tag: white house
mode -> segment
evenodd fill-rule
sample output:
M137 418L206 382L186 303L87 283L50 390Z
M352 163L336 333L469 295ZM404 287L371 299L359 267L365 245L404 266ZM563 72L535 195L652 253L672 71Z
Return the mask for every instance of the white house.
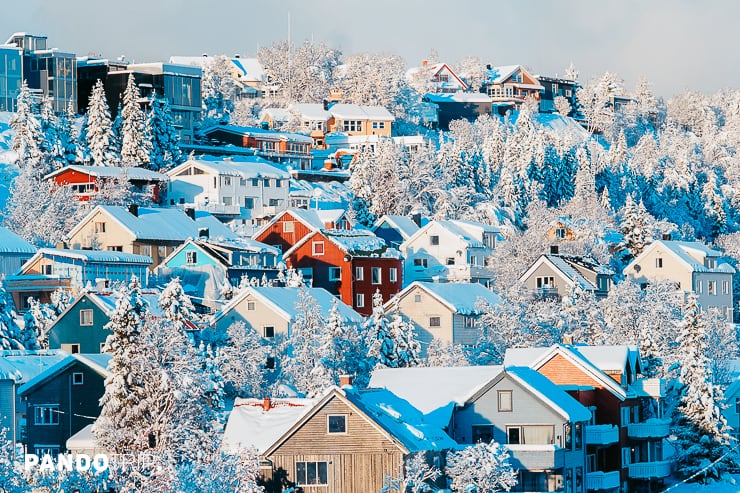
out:
M241 158L215 160L193 159L189 160L168 172L171 180L168 196L172 205L181 204L191 204L198 210L203 210L222 217L249 221L253 224L263 218L270 217L288 207L290 173L259 157Z
M487 267L500 230L496 227L471 221L457 220L430 221L400 245L400 249L405 259L404 268L404 283L409 284L415 281L434 281L479 282L487 285L492 277Z

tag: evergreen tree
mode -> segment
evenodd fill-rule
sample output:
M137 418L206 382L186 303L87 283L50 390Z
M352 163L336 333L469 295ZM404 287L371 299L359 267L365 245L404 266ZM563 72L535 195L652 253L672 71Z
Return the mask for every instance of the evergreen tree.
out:
M65 150L61 135L61 125L59 117L54 112L51 98L47 97L42 101L40 117L41 137L40 148L42 152L42 158L47 164L50 170L56 170L66 165Z
M171 115L169 104L165 98L155 98L152 102L152 106L147 116L147 127L151 136L151 142L150 169L157 170L165 170L180 164L183 160L182 152L179 147L179 135L174 125L174 121Z
M86 151L80 137L80 133L75 122L77 118L73 104L70 102L67 108L67 111L59 115L59 135L63 149L65 165L84 164Z
M635 258L639 255L651 240L649 228L649 216L642 202L636 204L631 195L627 195L626 203L620 212L622 219L620 223L620 230L624 237L623 247L628 251L628 255L627 259Z
M17 154L16 163L22 168L32 170L31 175L40 178L49 172L48 165L43 159L43 154L39 144L43 138L41 124L33 109L32 97L25 79L17 98L17 109L9 121L9 125L14 131L11 147Z
M265 344L262 337L254 330L240 321L231 325L227 330L228 339L225 345L221 347L216 358L220 373L225 376L225 389L227 394L242 397L261 397L265 390L266 378L266 363L270 349Z
M182 287L179 277L175 277L167 284L160 295L158 302L161 309L166 319L172 322L175 327L181 330L185 330L189 323L192 323L195 309L190 299L185 293Z
M491 493L511 490L517 483L518 472L514 470L509 461L509 453L506 448L495 442L488 443L481 442L457 451L451 451L447 453L447 465L446 472L452 481L451 487L454 491L476 493Z
M122 99L123 103L121 114L122 119L121 136L121 162L123 166L138 167L149 167L152 145L145 119L145 115L139 103L140 91L136 85L133 73L130 73Z
M21 331L15 320L15 312L12 299L0 282L0 349L8 349L13 350L20 349L24 349Z
M368 357L371 362L375 362L374 366L393 368L416 366L421 364L420 355L421 351L419 343L416 338L414 324L404 320L399 313L394 313L390 321L386 316L383 307L382 295L377 290L373 297L373 310L365 325L365 330L367 339Z
M98 80L91 93L86 116L85 131L86 137L91 159L93 165L98 166L115 166L118 162L118 158L115 147L115 137L112 130L112 126L111 117L102 81Z
M707 482L719 479L728 462L718 460L729 451L729 438L726 420L722 415L719 407L724 400L721 390L712 383L711 366L706 354L707 342L703 317L697 302L696 296L692 293L688 297L684 310L684 317L678 327L679 359L681 367L679 381L682 386L679 404L674 421L674 432L676 436L678 470L683 476L695 481Z

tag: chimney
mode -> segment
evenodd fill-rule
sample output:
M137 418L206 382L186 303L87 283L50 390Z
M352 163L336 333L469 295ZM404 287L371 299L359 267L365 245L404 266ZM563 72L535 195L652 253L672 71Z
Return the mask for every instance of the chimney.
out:
M491 70L492 69L492 65L489 63L490 64L486 64L486 68L487 70Z
M138 205L136 204L130 204L128 207L128 212L133 215L133 216L138 217Z
M185 214L192 220L194 221L195 219L195 209L190 207L186 207L184 210Z
M573 345L573 335L571 334L564 334L563 337L563 344L568 345Z
M428 65L428 60L424 59L423 61L422 59L422 67L426 68Z
M209 237L209 228L199 228L198 231L198 237L208 239Z
M263 401L263 407L264 411L269 411L271 408L271 401L269 397L265 397Z
M559 249L558 245L551 245L550 248L550 254L553 255L558 255L559 253Z
M421 227L421 214L419 213L413 213L411 217L412 221L419 227Z
M671 233L669 232L662 234L662 240L665 241L671 241Z
M353 384L353 377L354 376L345 374L339 376L340 384L340 388L351 387Z

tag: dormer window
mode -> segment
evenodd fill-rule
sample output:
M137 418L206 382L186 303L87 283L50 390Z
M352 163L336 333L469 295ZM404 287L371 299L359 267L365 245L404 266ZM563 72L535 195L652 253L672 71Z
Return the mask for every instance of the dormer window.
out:
M555 235L556 239L565 239L566 237L566 228L562 227L559 227L555 229Z
M716 258L712 257L705 257L704 262L705 267L711 269L717 268L716 267Z
M662 268L663 266L663 261L662 257L657 257L655 260L656 268Z

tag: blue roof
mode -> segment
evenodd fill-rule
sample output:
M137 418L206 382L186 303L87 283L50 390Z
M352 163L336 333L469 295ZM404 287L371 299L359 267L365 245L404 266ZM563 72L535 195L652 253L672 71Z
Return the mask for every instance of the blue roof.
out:
M53 377L60 372L71 366L78 361L94 370L105 377L108 375L107 366L109 360L113 356L109 354L87 355L71 354L45 369L37 374L18 389L19 396L25 394L36 386ZM85 357L93 357L89 362Z
M28 253L33 254L38 250L31 244L13 232L4 227L0 227L0 253Z
M0 379L9 379L21 384L27 382L50 367L56 364L67 357L68 353L64 351L54 350L44 350L32 351L21 350L17 351L0 351Z
M590 421L592 413L579 402L543 375L536 371L528 367L506 367L504 371L513 377L536 394L540 399L551 406L562 414L572 422Z

